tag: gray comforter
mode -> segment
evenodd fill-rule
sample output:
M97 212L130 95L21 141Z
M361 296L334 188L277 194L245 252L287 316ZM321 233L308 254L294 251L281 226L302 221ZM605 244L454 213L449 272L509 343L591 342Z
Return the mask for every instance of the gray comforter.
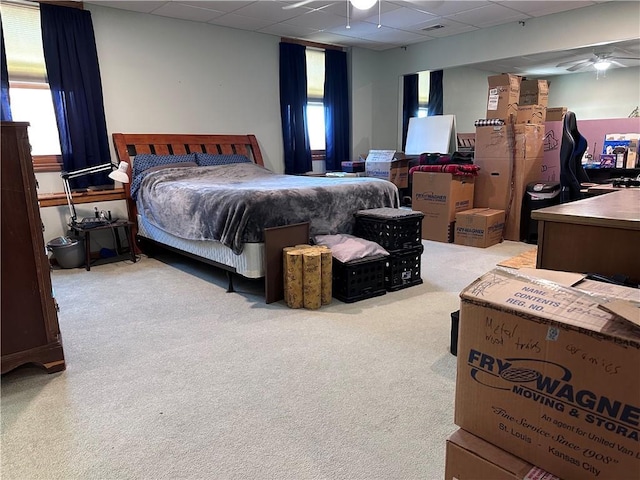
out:
M310 222L310 235L324 234L353 233L354 212L364 209L399 206L399 199L397 187L389 181L363 177L347 177L341 178L298 176L276 174L258 165L246 163L220 166L169 168L150 173L142 181L137 200L138 210L154 225L178 237L193 240L216 240L230 248L237 254L241 253L245 243L264 241L263 228Z

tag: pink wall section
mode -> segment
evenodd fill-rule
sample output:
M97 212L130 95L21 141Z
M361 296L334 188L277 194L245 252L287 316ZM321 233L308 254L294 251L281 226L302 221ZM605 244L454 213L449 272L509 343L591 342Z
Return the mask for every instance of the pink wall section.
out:
M602 119L596 120L583 120L577 119L577 124L578 130L587 140L589 153L595 153L599 156L602 151L605 135L613 133L640 133L640 118L637 117L633 118ZM559 155L562 136L562 121L545 122L544 155L541 180L555 182L559 182L560 178L560 162Z

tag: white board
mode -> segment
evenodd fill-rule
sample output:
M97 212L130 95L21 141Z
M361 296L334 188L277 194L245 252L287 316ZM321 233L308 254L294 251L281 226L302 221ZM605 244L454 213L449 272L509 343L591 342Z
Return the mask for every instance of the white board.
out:
M418 155L424 153L439 153L443 154L452 153L457 149L457 136L455 122L455 115L435 115L437 116L417 117L410 117L409 122L405 150L405 154L410 155Z

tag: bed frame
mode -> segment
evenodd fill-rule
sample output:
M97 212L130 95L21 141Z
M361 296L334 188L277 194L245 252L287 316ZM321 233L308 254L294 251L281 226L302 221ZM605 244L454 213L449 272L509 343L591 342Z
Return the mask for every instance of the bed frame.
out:
M128 162L131 168L136 154L176 155L194 153L194 152L216 154L239 154L244 155L258 165L264 166L263 159L256 137L252 134L242 135L175 134L161 134L157 133L145 134L130 134L116 133L112 135L118 162ZM139 242L149 243L153 246L157 245L226 270L229 283L228 291L233 291L232 274L237 272L234 268L227 265L194 255L148 239L143 240L138 236L137 207L131 196L130 187L133 169L129 168L127 172L130 182L124 185L129 220L133 222L132 235L136 240L135 249L136 253L141 253Z

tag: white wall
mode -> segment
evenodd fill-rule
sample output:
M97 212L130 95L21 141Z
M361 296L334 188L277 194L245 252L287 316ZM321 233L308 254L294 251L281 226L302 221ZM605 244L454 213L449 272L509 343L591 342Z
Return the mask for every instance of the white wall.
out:
M265 166L276 171L283 171L279 94L278 37L151 15L135 13L87 4L92 15L103 85L105 111L109 135L115 132L134 133L252 133L256 135L265 158Z
M621 118L628 117L633 110L640 105L640 68L617 68L608 70L605 75L601 74L597 76L595 71L558 76L549 78L549 106L566 106L575 113L578 121L590 119L615 118Z

